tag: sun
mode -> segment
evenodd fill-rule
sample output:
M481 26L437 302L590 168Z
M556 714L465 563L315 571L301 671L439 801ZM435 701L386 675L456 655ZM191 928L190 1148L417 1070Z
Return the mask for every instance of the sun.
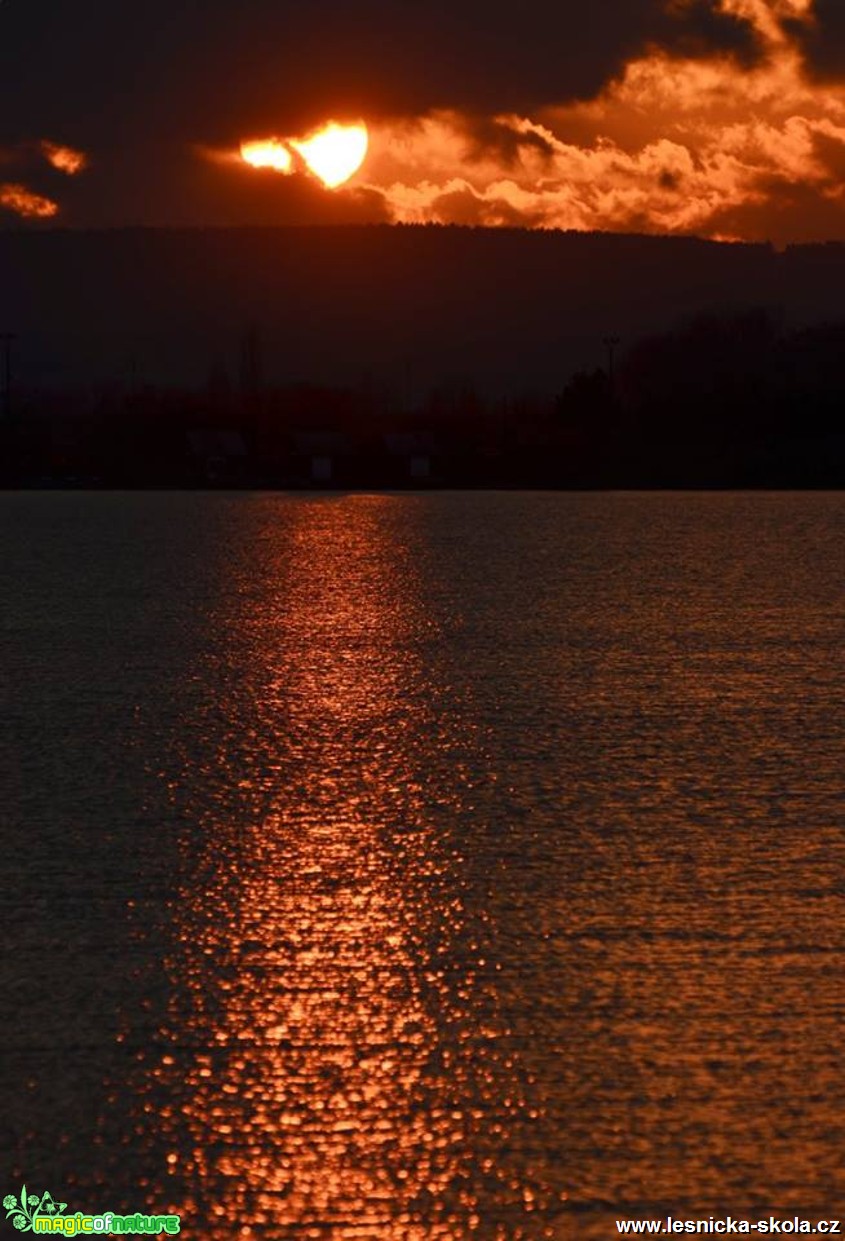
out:
M275 137L245 140L240 144L239 157L252 168L269 169L287 175L296 171L294 152L309 172L322 182L326 188L334 189L344 184L359 170L367 154L369 142L368 130L364 123L344 124L330 121L303 138L285 138L281 140Z
M363 123L346 125L330 122L303 140L291 140L289 144L302 158L311 172L328 188L333 189L345 183L359 170L367 154L369 139L367 128Z

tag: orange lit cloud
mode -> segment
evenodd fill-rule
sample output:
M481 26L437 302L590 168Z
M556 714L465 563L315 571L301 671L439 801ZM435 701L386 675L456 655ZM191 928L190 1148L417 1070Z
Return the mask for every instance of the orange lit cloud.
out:
M381 194L393 221L516 225L541 228L694 233L707 236L794 240L817 235L845 235L845 87L814 82L806 72L795 34L795 24L813 23L813 0L713 0L714 8L750 25L760 53L752 67L742 65L727 52L695 59L656 48L635 60L593 101L546 108L533 118L509 114L479 120L450 110L372 127L366 187ZM680 14L693 0L666 0L671 11Z
M28 177L37 159L43 158L54 168L71 177L83 171L88 166L88 158L84 152L45 139L36 143L23 143L14 148L0 152L0 161L13 165L13 175ZM48 219L56 216L60 209L59 204L49 197L31 190L19 180L0 183L0 209L10 212L24 219Z
M54 168L69 175L75 175L86 168L88 161L84 152L45 140L40 143L40 148L43 155Z
M48 198L29 191L24 185L15 183L0 184L0 208L14 213L23 218L49 218L55 216L58 212L59 208L57 204Z

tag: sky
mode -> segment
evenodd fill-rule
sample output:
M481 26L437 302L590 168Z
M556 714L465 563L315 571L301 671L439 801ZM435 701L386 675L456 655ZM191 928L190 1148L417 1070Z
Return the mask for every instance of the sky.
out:
M123 0L0 0L0 227L285 224L360 222L435 223L689 234L726 240L810 241L845 238L845 6L838 0L525 0L519 6L499 0L328 0L148 0L132 7ZM284 172L252 168L238 154L246 140L303 141L329 122L366 125L370 147L358 171L341 186L330 190L297 155Z

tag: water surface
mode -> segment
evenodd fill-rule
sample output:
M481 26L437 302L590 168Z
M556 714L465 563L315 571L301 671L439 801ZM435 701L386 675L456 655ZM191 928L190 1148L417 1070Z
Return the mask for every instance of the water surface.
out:
M612 1237L617 1216L842 1215L843 829L845 497L834 495L305 495L16 493L0 496L4 929L3 1121L8 1189L22 1179L81 1210L180 1210L186 1236L406 1240Z

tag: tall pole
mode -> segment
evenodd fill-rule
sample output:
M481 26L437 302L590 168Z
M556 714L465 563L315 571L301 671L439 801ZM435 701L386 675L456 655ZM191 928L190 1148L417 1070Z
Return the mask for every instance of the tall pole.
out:
M621 342L618 336L613 335L603 338L603 342L607 349L608 357L608 371L609 385L612 392L614 384L614 363L615 349Z
M0 342L2 340L4 365L3 372L3 397L4 417L7 424L11 419L11 346L16 336L9 332L0 333Z

